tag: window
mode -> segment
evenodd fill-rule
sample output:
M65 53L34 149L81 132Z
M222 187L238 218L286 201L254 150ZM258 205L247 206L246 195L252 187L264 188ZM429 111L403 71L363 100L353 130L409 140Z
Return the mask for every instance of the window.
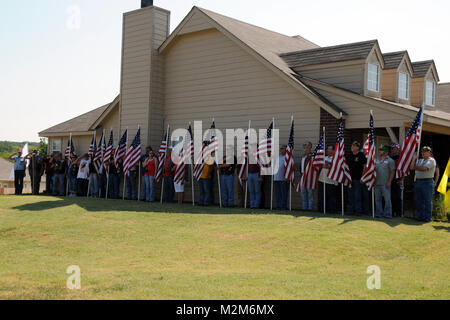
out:
M425 100L425 104L429 106L434 106L435 104L435 86L434 82L430 81L426 81L426 87Z
M52 140L51 149L51 153L57 152L61 152L61 139L54 139Z
M378 65L368 63L368 90L379 92L380 73L380 69Z
M408 74L403 73L399 73L398 93L399 99L408 100L409 100L410 90L410 79Z

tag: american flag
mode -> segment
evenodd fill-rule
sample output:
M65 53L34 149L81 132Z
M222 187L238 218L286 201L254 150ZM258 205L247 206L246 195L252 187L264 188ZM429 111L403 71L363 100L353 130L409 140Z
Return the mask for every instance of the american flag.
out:
M366 171L361 180L364 184L368 185L367 186L369 191L372 191L375 185L376 179L376 166L375 162L376 150L374 136L374 119L372 113L370 118L369 135L369 139L368 160L366 166Z
M272 143L272 131L274 127L274 122L272 121L268 128L266 133L262 140L260 142L257 151L258 160L261 167L266 169L271 165ZM266 173L266 175L270 173L264 172Z
M397 169L396 174L397 178L401 178L409 175L410 170L409 169L411 162L416 150L419 146L420 140L420 136L422 131L423 113L423 108L421 108L418 113L413 123L406 136L400 156L397 165Z
M117 169L119 169L120 165L120 161L122 161L126 153L127 144L128 134L128 128L124 133L120 140L118 145L114 153L114 162Z
M345 158L344 143L344 121L341 116L338 132L336 145L334 154L330 169L328 174L328 178L344 185L345 186L352 186L352 181L348 165Z
M370 134L367 138L367 139L364 145L363 150L367 157L369 155L370 151Z
M292 122L289 139L288 144L286 150L285 162L284 166L285 170L285 179L286 179L292 183L290 184L294 185L295 172L294 149L294 121L292 121Z
M107 147L106 147L103 159L103 167L106 172L110 171L109 170L109 162L113 153L113 130L111 130L110 134L110 138Z
M213 121L210 131L211 135L209 143L207 145L203 145L202 150L197 159L196 158L196 163L194 167L194 175L197 180L201 180L200 179L205 163L209 161L209 159L212 153L218 150L218 141L216 136L215 135L215 131L216 127L215 125L215 121Z
M188 146L187 148L183 148L180 153L180 158L179 162L176 167L174 181L176 183L184 183L186 175L186 159L188 159L194 155L194 148L192 136L192 130L191 126L189 126L188 131L185 142L188 142Z
M317 188L319 173L320 168L324 165L325 161L324 146L324 137L322 136L319 141L319 142L311 156L310 160L306 166L305 170L297 187L297 192L300 192L302 188L306 188L314 190Z
M95 156L97 147L96 144L96 140L95 131L89 148L88 155L90 160L93 160Z
M156 171L155 180L155 181L159 183L160 182L163 175L164 162L165 162L167 152L168 142L169 130L168 130L161 144L158 154L158 166Z
M101 139L100 139L98 147L96 150L95 154L94 163L93 163L97 173L101 173L102 172L102 168L103 158L105 147L105 142L104 133L102 133Z
M248 173L247 171L248 163L249 139L249 131L247 131L247 134L246 134L244 143L242 147L242 157L243 159L241 167L239 173L238 177L239 181L240 184L243 185L243 180L247 177Z
M71 160L71 156L74 155L74 147L72 137L72 135L70 135L70 137L68 141L68 145L65 150L65 158L69 160Z
M132 143L128 149L125 156L124 165L124 173L127 178L130 174L131 169L136 166L136 165L139 161L141 157L141 142L140 137L141 129L139 128L135 137Z

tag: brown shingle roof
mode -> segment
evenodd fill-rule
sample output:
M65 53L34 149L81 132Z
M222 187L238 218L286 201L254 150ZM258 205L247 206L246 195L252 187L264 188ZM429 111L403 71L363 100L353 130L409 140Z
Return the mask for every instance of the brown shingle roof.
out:
M446 112L450 112L450 83L442 83L437 86L436 97L436 106L437 108Z
M429 70L433 64L435 62L432 60L426 60L428 61L414 62L412 63L413 71L414 71L413 76L414 77L425 77L426 74Z
M285 53L281 54L281 56L290 68L303 66L337 62L353 60L366 59L369 54L377 43L377 39L368 41L340 45L293 52Z
M384 53L383 56L385 63L384 69L394 69L398 68L405 55L406 53L407 55L407 51L400 51L398 52Z
M44 136L47 134L61 133L80 132L84 132L88 131L93 123L97 120L110 104L110 103L74 118L47 129L39 133L40 136Z

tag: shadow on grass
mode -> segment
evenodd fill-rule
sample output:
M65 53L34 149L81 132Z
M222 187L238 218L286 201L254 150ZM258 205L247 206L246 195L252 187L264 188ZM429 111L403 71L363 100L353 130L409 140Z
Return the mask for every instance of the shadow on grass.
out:
M450 232L450 227L438 226L433 226L436 231L445 231Z
M56 209L61 209L71 206L76 205L82 208L88 212L105 212L109 211L118 212L126 212L147 213L151 212L181 214L204 214L237 215L282 215L291 216L296 218L303 217L309 217L310 221L323 218L330 219L344 219L340 224L342 225L362 220L370 221L374 221L385 224L391 227L395 227L399 225L407 225L420 226L424 223L408 218L378 219L374 220L371 216L344 216L337 214L325 214L317 212L304 212L299 210L287 211L235 208L219 208L215 206L205 207L196 206L186 203L182 205L174 204L147 203L142 201L112 200L85 198L76 198L54 197L55 200L49 201L37 201L14 207L12 209L23 211L42 211ZM434 226L435 230L446 230L450 232L449 227L442 227Z

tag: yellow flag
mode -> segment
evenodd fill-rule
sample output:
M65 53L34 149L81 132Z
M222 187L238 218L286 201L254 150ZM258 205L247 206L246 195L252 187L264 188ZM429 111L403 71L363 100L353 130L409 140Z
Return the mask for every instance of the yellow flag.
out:
M446 169L442 177L442 179L438 189L438 192L445 195L445 201L444 201L446 208L450 208L450 189L447 193L448 181L448 180L450 176L450 158L446 168Z

